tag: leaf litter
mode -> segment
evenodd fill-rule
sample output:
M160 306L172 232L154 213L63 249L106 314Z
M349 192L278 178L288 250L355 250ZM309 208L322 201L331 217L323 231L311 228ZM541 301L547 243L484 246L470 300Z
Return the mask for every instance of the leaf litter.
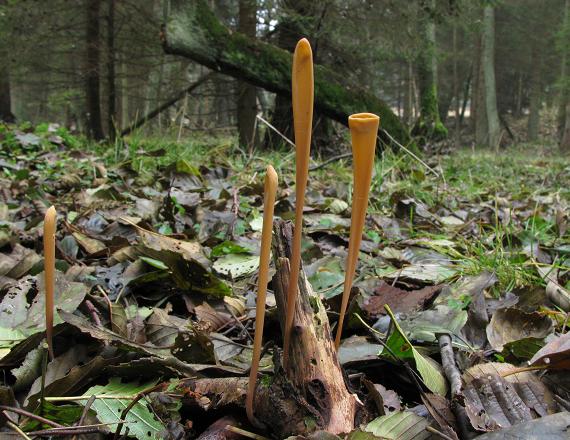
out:
M261 224L262 186L256 174L273 160L283 178L275 210L277 217L292 219L292 156L279 161L274 157L231 158L230 146L205 139L194 142L188 150L194 153L180 158L179 144L126 145L124 157L94 146L80 153L82 142L61 128L53 128L0 126L1 142L9 147L0 151L0 367L4 370L0 405L25 409L33 414L5 413L27 432L77 424L85 408L96 431L112 436L120 422L121 434L139 439L197 437L216 419L230 414L244 422L243 409L255 319L254 306ZM421 439L442 433L450 439L485 433L481 438L532 438L532 433L547 431L552 438L568 438L570 386L563 373L570 369L569 333L570 239L567 228L570 164L562 160L548 162L520 155L516 158L459 152L454 156L429 159L446 175L445 183L387 149L376 167L371 200L345 338L338 354L356 393L371 409L347 439ZM350 178L346 162L337 162L312 173L307 199L302 259L310 282L328 307L330 322L335 323L342 286L350 222ZM58 207L55 360L45 355L43 295L42 216L52 203ZM271 378L273 347L282 344L271 290L267 297L266 350L262 363L263 376ZM440 348L449 337L452 358ZM51 426L33 418L42 415L51 421ZM453 377L460 378L459 386L448 386Z

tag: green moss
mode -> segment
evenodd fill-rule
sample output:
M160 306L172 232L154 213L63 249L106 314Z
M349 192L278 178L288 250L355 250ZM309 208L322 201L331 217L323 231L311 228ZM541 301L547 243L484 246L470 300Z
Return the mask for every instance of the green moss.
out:
M252 39L240 33L231 33L216 17L205 0L198 0L191 2L180 0L173 0L171 17L166 28L167 43L165 47L168 52L188 57L209 67L251 82L270 91L283 94L290 93L292 57L289 52L266 43ZM359 112L370 112L378 114L381 119L381 127L401 143L408 144L410 139L408 131L386 103L363 90L359 93L360 85L348 86L344 84L344 79L332 71L320 66L315 66L315 101L318 107L324 114L345 124L348 124L348 115Z

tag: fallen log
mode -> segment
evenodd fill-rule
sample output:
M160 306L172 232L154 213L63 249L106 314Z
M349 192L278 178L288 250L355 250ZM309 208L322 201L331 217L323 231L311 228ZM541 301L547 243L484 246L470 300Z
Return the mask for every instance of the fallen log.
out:
M291 97L291 76L292 54L271 44L250 38L240 33L232 32L219 21L204 0L173 0L168 20L161 34L163 46L166 53L186 57L214 70L234 77L283 96ZM319 112L343 124L348 126L348 115L367 111L380 115L382 128L404 146L410 142L408 130L386 103L357 85L345 85L341 76L326 67L315 65L314 75L315 87L315 107ZM390 141L386 137L385 142L390 146Z

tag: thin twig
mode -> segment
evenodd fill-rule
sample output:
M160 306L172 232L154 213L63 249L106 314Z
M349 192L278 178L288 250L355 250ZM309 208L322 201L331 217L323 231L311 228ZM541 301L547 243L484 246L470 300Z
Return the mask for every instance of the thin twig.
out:
M227 309L236 322L237 326L241 328L242 332L244 332L250 342L254 342L253 341L250 334L249 333L245 328L242 322L240 321L231 308L228 307Z
M345 153L335 156L332 157L317 165L315 165L309 168L310 171L314 171L324 167L330 163L339 160L352 157L352 153L348 152L349 153Z
M461 374L456 365L452 344L451 337L447 334L441 334L438 339L442 363L443 370L450 384L452 398L457 396L461 396L462 383Z
M421 159L410 150L401 144L392 137L386 130L382 129L381 130L383 134L384 134L393 142L407 153L430 171L436 176L442 178L442 179L445 185L446 181L444 175L437 172Z
M143 398L148 394L159 389L163 388L164 384L160 382L160 384L147 388L138 393L124 410L121 414L121 421L118 425L114 435L114 440L118 440L119 438L120 432L123 426L125 420L128 413L134 406L137 402Z
M28 434L32 436L63 436L84 434L95 433L101 432L102 427L118 423L120 422L111 422L109 423L103 423L90 425L69 427L65 426L60 428L55 428L49 429L30 432ZM122 419L120 423L125 422Z
M102 285L97 285L97 288L105 300L108 306L109 312L109 319L111 327L112 329L113 327L113 319L112 308L112 304L108 296L104 290L101 286Z
M91 315L94 322L96 326L100 327L102 326L101 321L98 314L98 311L90 300L85 300L85 304L88 310Z
M51 397L47 397L44 399L48 402L59 402L74 401L89 400L92 396L60 396L62 397L56 396ZM133 399L137 395L108 395L104 394L102 395L95 395L95 399L105 399L124 400L128 400Z
M11 406L0 405L0 410L11 412L22 415L29 418L36 420L44 424L58 428L64 427L65 426L58 423L45 418L20 408L10 407Z
M450 437L436 429L431 426L428 426L424 429L432 433L445 440L455 440Z
M284 135L276 128L270 123L262 117L259 115L255 116L265 124L271 129L274 131L283 139L288 143L294 147L296 147L295 143L294 143Z
M258 434L253 433L239 428L231 425L228 425L224 428L227 430L255 440L271 440L267 438Z
M31 440L31 438L24 432L20 429L18 425L10 421L7 421L7 426L17 433L19 435L24 439L27 440Z
M91 406L96 399L96 395L92 395L86 403L84 407L84 409L81 416L79 420L76 424L75 426L78 427L84 424L85 419ZM77 440L77 435L76 435L71 439L73 440Z

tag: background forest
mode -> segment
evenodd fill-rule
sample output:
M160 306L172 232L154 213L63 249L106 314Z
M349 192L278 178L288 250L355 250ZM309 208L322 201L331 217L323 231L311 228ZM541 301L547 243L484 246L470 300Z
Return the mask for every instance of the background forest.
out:
M413 135L436 141L446 138L458 145L493 146L535 141L558 143L563 151L570 149L569 95L570 29L568 0L510 0L498 1L438 0L393 1L227 0L208 0L208 6L228 29L291 51L299 37L306 36L313 46L315 62L337 72L346 87L360 86L387 103ZM191 59L166 54L161 45L160 28L169 18L171 5L169 0L71 0L29 1L5 0L0 1L0 119L58 123L98 140L127 134L144 121L145 134L190 136L198 131L235 136L238 132L240 145L264 148L281 141L257 116L270 123L286 137L291 138L290 100L240 80L240 73L229 77L223 67L213 71ZM338 131L336 125L316 114L316 138L331 147L330 137Z

